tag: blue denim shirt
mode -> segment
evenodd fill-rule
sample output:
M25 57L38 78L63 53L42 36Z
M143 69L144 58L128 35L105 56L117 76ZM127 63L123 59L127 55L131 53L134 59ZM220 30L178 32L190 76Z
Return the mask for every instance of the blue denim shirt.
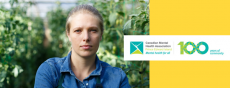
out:
M83 82L76 78L71 68L70 63L71 51L66 57L60 58L54 57L56 58L51 58L42 63L38 69L36 75L35 79L35 83L34 88L54 88L58 86L58 82L61 75L61 73L66 73L64 74L65 76L64 81L61 85L65 88L95 88L96 82L96 76L100 76L100 81L103 87L104 88L131 88L129 84L128 79L126 75L122 69L115 67L113 67L106 63L99 60L97 56L96 57L95 64L96 62L96 68L89 76L84 79L83 78Z

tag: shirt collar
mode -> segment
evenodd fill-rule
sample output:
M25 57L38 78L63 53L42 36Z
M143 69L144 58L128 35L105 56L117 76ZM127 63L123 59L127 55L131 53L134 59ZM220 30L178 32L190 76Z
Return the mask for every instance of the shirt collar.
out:
M70 65L71 52L73 51L70 51L68 55L67 54L66 58L63 63L60 69L60 72L68 72L72 73L73 72ZM94 76L102 74L101 73L102 68L101 63L97 55L96 56L96 60L95 61L96 65L96 69L90 74L90 76Z

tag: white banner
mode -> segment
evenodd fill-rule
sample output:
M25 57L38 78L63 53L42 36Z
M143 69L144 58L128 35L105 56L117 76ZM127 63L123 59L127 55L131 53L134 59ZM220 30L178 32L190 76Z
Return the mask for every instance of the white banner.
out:
M230 35L178 35L125 35L124 38L124 60L230 60Z

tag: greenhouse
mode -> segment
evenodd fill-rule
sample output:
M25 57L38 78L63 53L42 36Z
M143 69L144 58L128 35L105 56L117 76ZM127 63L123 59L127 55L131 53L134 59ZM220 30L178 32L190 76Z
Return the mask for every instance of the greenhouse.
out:
M149 35L149 0L0 0L0 88L30 88L34 87L35 80L35 76L38 69L41 64L48 59L54 57L66 57L71 50L71 44L65 32L66 28L66 23L68 15L73 8L79 5L86 4L94 7L98 10L102 17L104 21L103 22L104 28L102 37L100 43L99 47L96 53L99 59L111 65L111 66L121 68L125 73L128 79L129 84L133 88L149 88L149 61L124 61L124 35Z

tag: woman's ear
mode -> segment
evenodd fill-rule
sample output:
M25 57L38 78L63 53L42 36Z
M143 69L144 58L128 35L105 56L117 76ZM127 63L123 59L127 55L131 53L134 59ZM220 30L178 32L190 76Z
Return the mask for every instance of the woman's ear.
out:
M103 33L102 31L100 38L100 42L102 39L102 37Z
M71 42L70 33L66 31L66 34L70 42Z

